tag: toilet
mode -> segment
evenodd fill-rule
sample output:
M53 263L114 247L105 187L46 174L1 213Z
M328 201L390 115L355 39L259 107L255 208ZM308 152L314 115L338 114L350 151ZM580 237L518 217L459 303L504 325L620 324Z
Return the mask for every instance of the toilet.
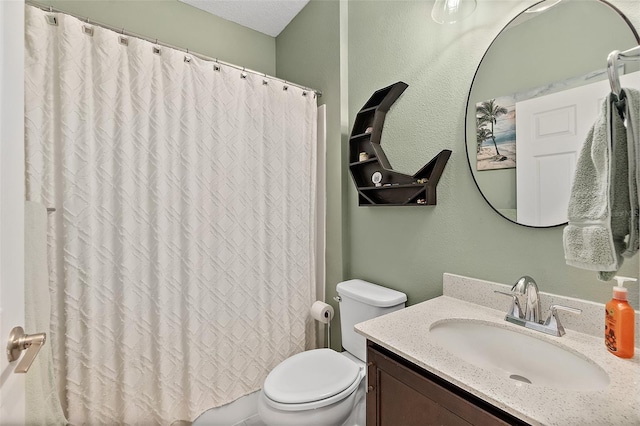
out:
M258 414L262 421L269 426L297 426L301 425L334 426L361 426L365 425L366 351L366 339L354 331L355 324L404 308L407 299L406 294L357 279L338 283L336 288L340 305L342 344L345 351L340 353L329 349L315 349L293 355L276 366L268 375L258 398Z

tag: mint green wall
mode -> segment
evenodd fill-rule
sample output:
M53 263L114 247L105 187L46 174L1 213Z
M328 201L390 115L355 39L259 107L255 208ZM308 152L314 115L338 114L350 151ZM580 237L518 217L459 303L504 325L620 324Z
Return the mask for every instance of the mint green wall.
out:
M326 247L326 301L334 306L337 314L333 321L332 338L334 348L339 349L340 334L339 325L339 311L334 300L336 284L343 280L344 250L344 238L347 234L343 226L344 199L349 181L345 165L345 146L348 123L346 75L340 66L346 65L346 61L341 62L340 58L346 35L341 29L341 22L345 23L346 16L340 14L341 3L337 1L312 0L276 39L276 51L277 77L321 90L323 94L318 103L327 105L327 121L326 174L327 195L326 220L327 224Z
M382 143L405 151L422 165L442 149L452 149L453 153L438 187L438 205L434 207L393 207L375 208L357 207L356 193L352 185L348 186L346 231L350 249L346 253L346 276L363 278L406 292L411 304L440 295L443 271L506 283L513 282L524 273L534 277L542 290L603 302L611 297L611 285L598 282L593 273L565 266L562 245L562 228L532 229L513 224L498 216L484 201L476 188L467 165L464 136L466 99L476 67L490 43L507 22L533 1L479 1L476 11L470 18L453 25L441 26L430 20L431 1L350 1L349 7L349 115L351 120L374 90L400 80L409 84L407 91L396 103L387 117L393 127L385 128ZM629 17L636 27L640 27L640 9L635 1L612 1ZM638 277L638 257L625 265L621 273Z
M508 283L525 274L534 275L542 290L602 302L611 297L610 285L598 282L592 273L568 267L564 264L561 229L532 229L509 223L490 208L476 189L467 164L464 133L466 99L475 70L489 44L505 25L522 10L534 2L480 1L476 13L467 20L451 26L436 25L429 17L433 2L364 0L334 1L313 0L277 39L277 75L321 90L326 94L319 101L329 105L327 168L328 198L327 251L328 257L326 302L333 303L335 284L341 278L361 278L406 292L412 304L440 295L442 291L442 273L449 272ZM438 187L438 205L434 207L393 207L375 208L357 207L357 196L347 170L345 155L348 135L354 116L373 91L402 79L410 86L389 113L383 136L386 151L396 169L414 172L442 149L452 149L453 153ZM635 1L613 1L636 27L640 27L640 12ZM346 98L348 102L348 125L339 129L334 111ZM638 262L637 258L626 264L620 274L638 276ZM338 321L333 320L333 347L338 348Z
M82 17L88 17L96 21L152 38L183 48L191 50L226 62L271 75L275 75L275 38L266 35L220 18L175 0L152 1L136 0L49 0L42 3Z

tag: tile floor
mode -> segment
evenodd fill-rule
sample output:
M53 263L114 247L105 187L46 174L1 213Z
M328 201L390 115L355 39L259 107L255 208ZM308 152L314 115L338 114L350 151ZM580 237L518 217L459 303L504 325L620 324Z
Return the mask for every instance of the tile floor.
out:
M256 414L240 422L235 424L234 426L266 426L264 422L260 419L258 415Z

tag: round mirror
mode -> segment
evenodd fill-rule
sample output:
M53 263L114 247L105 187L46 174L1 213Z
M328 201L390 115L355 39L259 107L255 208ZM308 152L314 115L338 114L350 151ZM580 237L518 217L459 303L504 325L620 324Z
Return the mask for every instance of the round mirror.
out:
M489 47L479 65L469 92L466 116L466 149L472 175L482 195L494 210L512 222L531 227L551 227L565 224L567 220L567 206L578 153L589 129L595 120L601 103L610 90L606 72L607 56L613 50L624 51L639 44L638 34L621 12L607 2L599 0L564 1L545 0L527 9L511 21L498 35ZM640 87L640 62L625 62L620 69L622 86Z

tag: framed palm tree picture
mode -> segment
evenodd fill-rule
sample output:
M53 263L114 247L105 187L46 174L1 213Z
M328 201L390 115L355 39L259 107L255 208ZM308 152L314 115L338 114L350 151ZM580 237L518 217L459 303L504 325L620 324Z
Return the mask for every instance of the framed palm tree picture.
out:
M516 168L516 141L515 98L506 96L501 98L490 99L476 104L477 163L477 171Z

